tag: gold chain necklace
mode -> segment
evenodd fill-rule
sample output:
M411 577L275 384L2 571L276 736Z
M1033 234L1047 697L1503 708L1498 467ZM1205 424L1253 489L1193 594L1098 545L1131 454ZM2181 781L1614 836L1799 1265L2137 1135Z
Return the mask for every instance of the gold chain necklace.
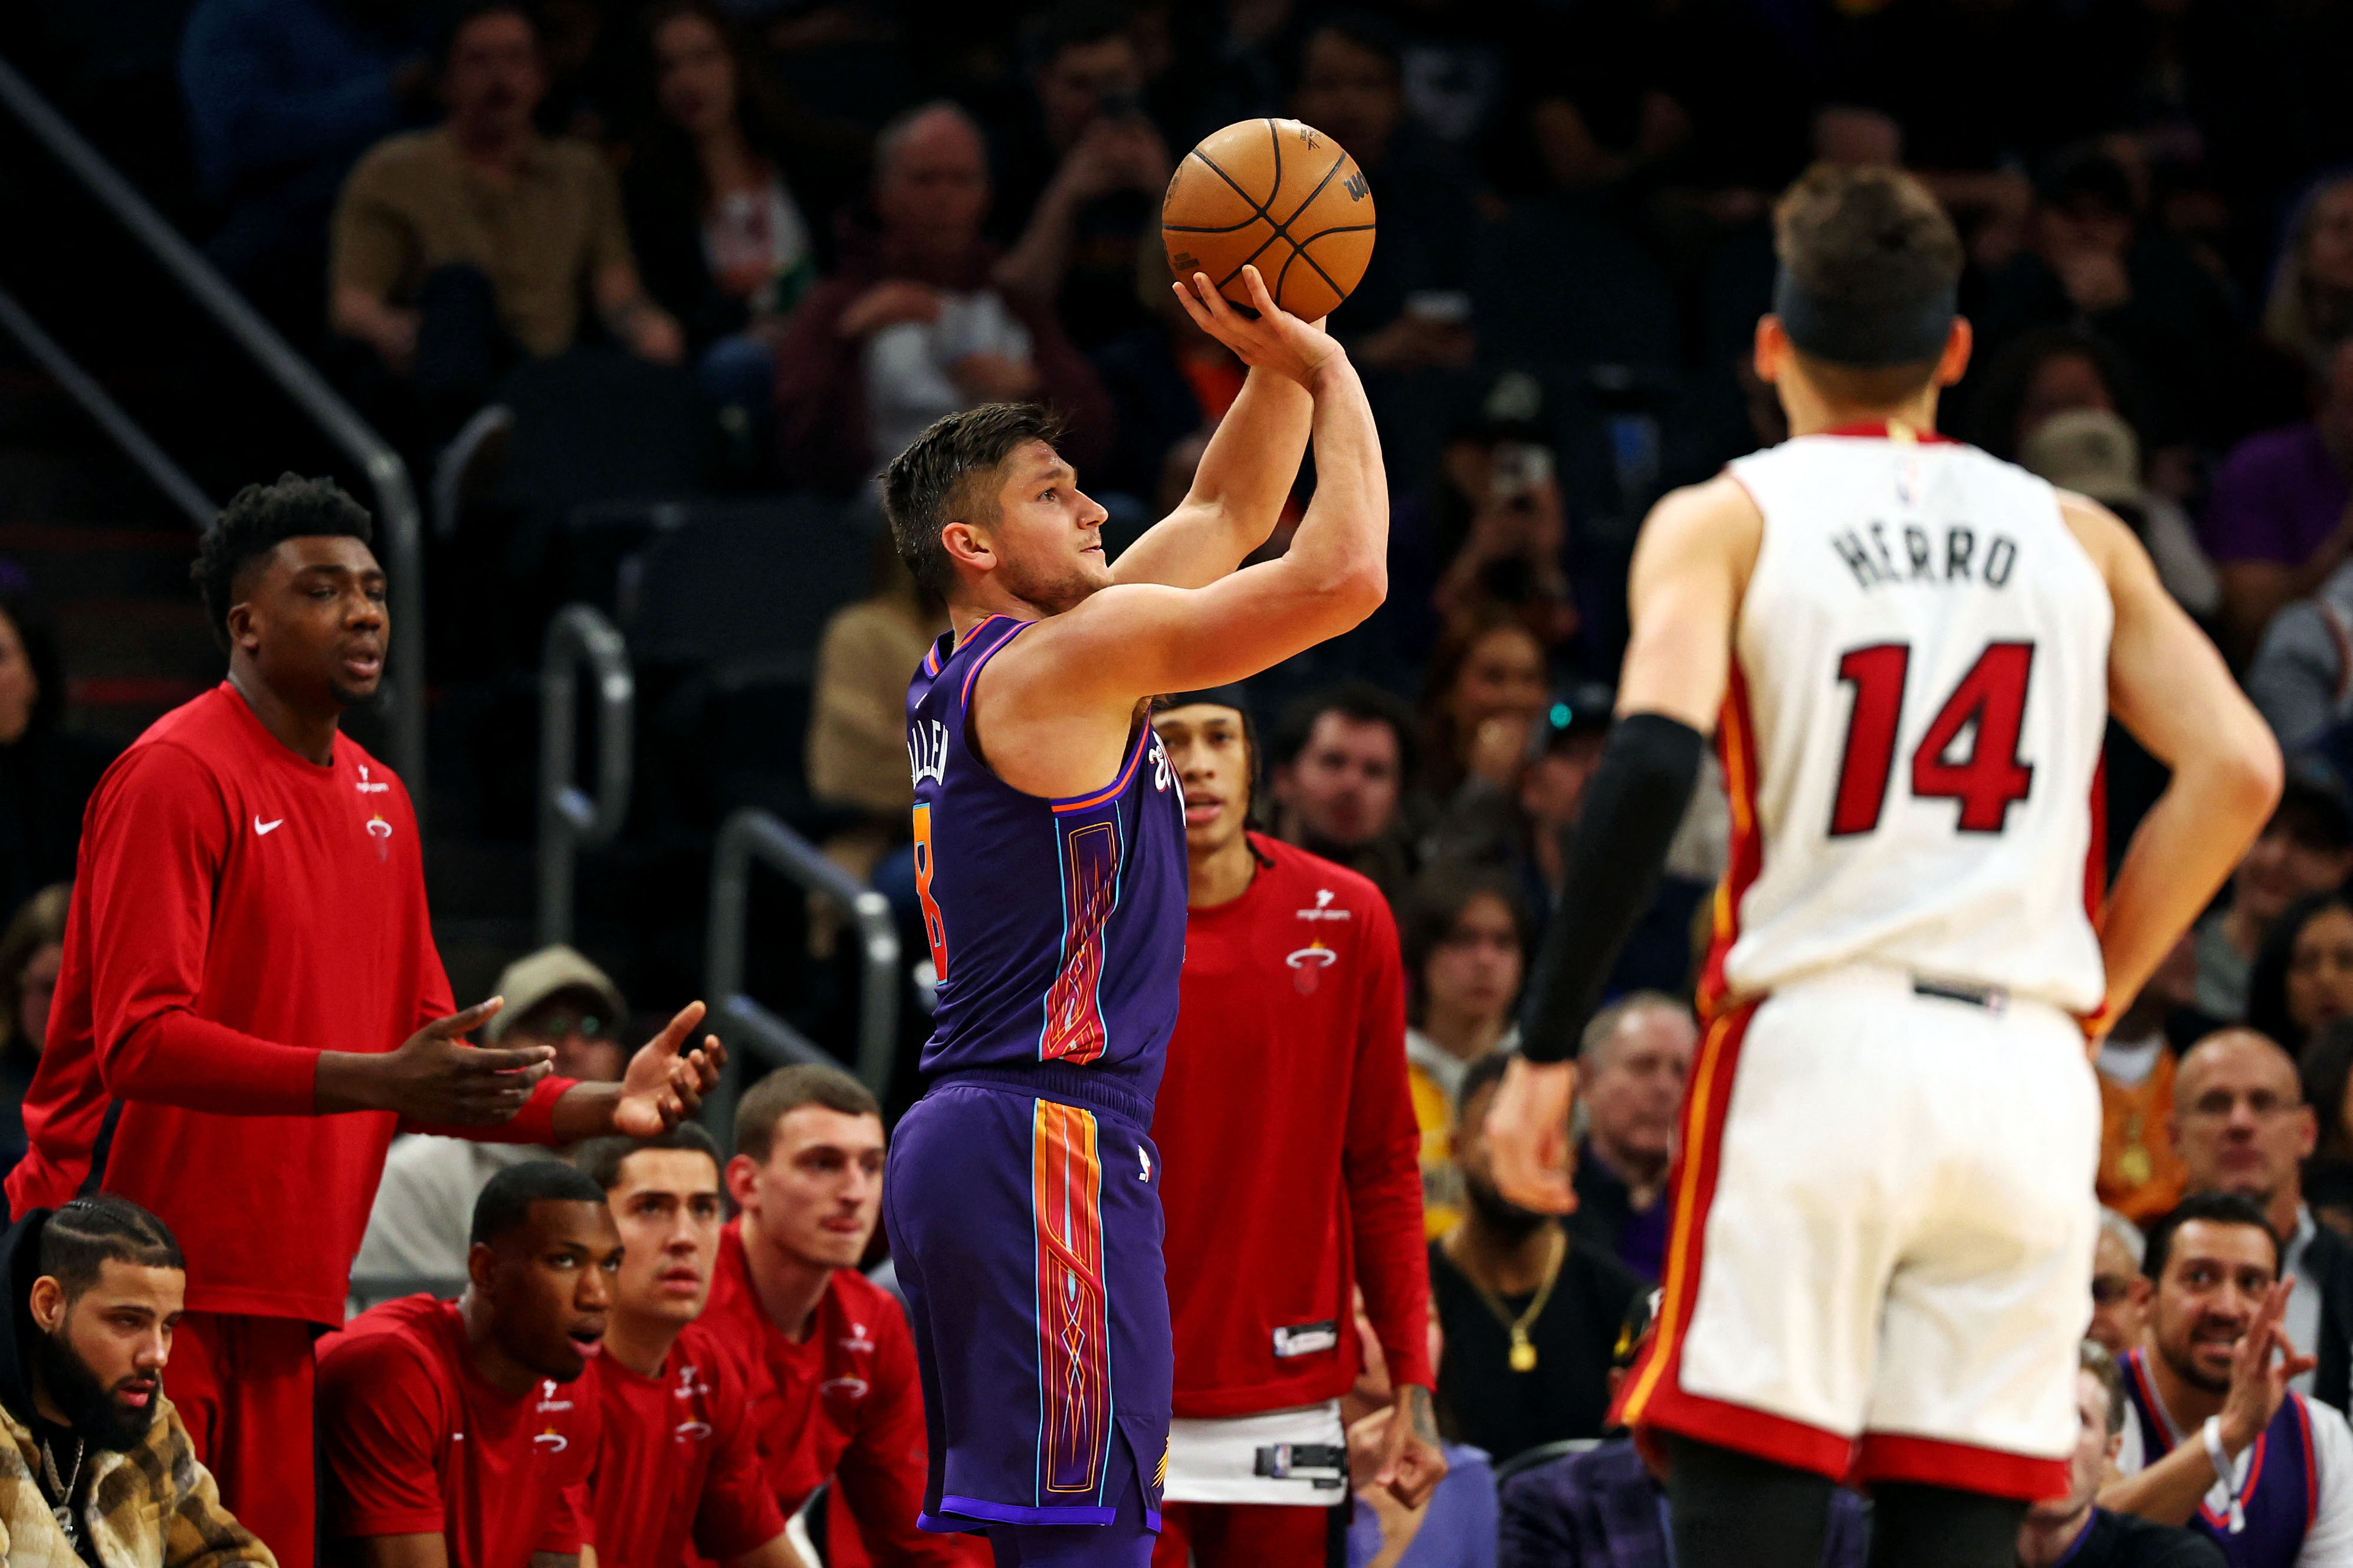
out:
M1528 1329L1539 1319L1556 1283L1568 1249L1566 1232L1556 1228L1553 1231L1554 1245L1541 1282L1527 1308L1514 1319L1505 1309L1499 1297L1464 1270L1464 1278L1510 1336L1509 1364L1514 1372L1523 1373L1533 1372L1538 1364L1538 1353L1528 1335Z

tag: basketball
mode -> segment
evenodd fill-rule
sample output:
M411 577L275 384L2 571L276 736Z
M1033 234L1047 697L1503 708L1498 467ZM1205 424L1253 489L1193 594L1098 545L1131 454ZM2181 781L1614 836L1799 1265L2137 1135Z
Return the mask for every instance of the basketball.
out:
M1304 320L1321 319L1344 301L1364 276L1375 242L1375 205L1366 178L1351 157L1332 138L1297 121L1268 118L1235 122L1206 137L1178 163L1164 200L1162 234L1172 270L1180 279L1205 271L1226 300L1246 308L1250 303L1241 268L1254 263L1278 306Z

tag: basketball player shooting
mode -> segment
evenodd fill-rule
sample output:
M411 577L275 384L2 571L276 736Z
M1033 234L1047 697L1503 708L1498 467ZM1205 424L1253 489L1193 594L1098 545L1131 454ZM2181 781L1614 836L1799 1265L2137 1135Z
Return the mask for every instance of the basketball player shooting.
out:
M1027 405L988 405L940 420L891 464L883 486L896 545L919 580L944 595L953 625L913 676L908 705L917 885L938 987L934 1031L922 1056L927 1092L901 1121L885 1174L886 1220L915 1330L931 1443L924 1528L987 1531L1000 1564L1148 1564L1164 1477L1174 1370L1161 1249L1160 1159L1146 1132L1178 1001L1188 876L1181 794L1146 715L1151 696L1239 680L1356 625L1384 598L1388 500L1377 436L1363 388L1338 342L1276 306L1254 267L1244 273L1256 319L1237 312L1200 272L1176 287L1192 318L1250 366L1245 386L1211 438L1186 501L1111 563L1103 556L1101 508L1054 449L1051 416ZM1237 571L1271 531L1313 433L1316 490L1286 554Z
M2278 750L2212 647L2167 595L2130 530L2105 509L1933 432L1938 390L1960 378L1972 338L1954 308L1963 251L1935 199L1900 172L1816 167L1778 204L1777 307L1757 324L1754 362L1786 409L1793 437L1658 504L1637 543L1618 722L1577 828L1524 1037L1488 1121L1499 1186L1528 1208L1567 1212L1570 1051L1628 930L1644 908L1715 729L1730 789L1735 837L1700 998L1712 1021L1687 1092L1658 1333L1623 1385L1617 1413L1664 1449L1678 1560L1688 1568L1818 1563L1833 1481L1858 1474L1876 1499L1872 1563L1982 1568L2009 1563L2026 1502L2068 1490L2076 1346L2087 1321L2099 1108L2084 1036L2137 990L2259 831L2281 784ZM2130 844L2102 918L2098 764L2111 711L2173 774Z

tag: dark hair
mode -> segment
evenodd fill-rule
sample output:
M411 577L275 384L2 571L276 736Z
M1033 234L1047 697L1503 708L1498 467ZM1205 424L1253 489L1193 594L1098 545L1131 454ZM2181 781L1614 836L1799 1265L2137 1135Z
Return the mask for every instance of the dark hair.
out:
M289 471L270 485L249 484L237 492L202 539L190 574L201 591L206 616L222 648L230 647L226 617L237 600L237 583L248 565L288 539L305 537L353 537L367 544L373 541L373 523L369 512L330 478L305 478Z
M2280 798L2263 831L2265 835L2283 830L2300 847L2336 853L2353 847L2353 813L2340 791L2307 779L2293 778L2284 783Z
M542 35L531 5L523 0L457 0L456 4L443 6L442 21L433 35L433 58L437 69L446 69L464 31L478 20L492 15L512 14L522 17L531 28L535 42Z
M2273 1244L2274 1272L2280 1266L2281 1242L2262 1207L2252 1198L2237 1193L2212 1191L2191 1194L2152 1223L2147 1232L2143 1265L2144 1273L2152 1282L2161 1280L2176 1234L2181 1226L2194 1221L2221 1225L2252 1226L2261 1231Z
M69 916L72 882L54 883L35 892L18 909L0 933L0 1045L27 1044L34 1052L41 1049L43 1041L17 1042L16 1033L23 973L33 955L47 945L63 945Z
M717 1168L724 1163L714 1139L699 1122L684 1121L660 1134L643 1139L616 1135L590 1139L571 1152L571 1163L607 1194L621 1183L623 1167L628 1158L641 1152L678 1150L696 1152L707 1155Z
M2320 1126L2313 1162L2320 1163L2353 1161L2353 1129L2346 1125L2344 1110L2348 1083L2353 1080L2353 1018L2340 1018L2328 1024L2306 1043L2298 1067L2305 1103L2313 1108Z
M1271 766L1287 766L1296 762L1312 739L1316 725L1326 713L1336 712L1356 722L1387 724L1397 737L1401 787L1413 778L1418 765L1414 715L1411 708L1395 694L1364 680L1349 680L1295 700L1282 710L1270 736L1268 756Z
M882 476L883 509L901 556L921 586L949 598L955 585L955 571L941 539L941 531L965 508L979 509L984 498L976 493L976 480L993 477L1010 454L1031 441L1057 442L1064 428L1060 416L1036 404L989 403L946 416L934 423L890 464ZM997 510L997 497L985 497L992 518Z
M469 1245L494 1243L527 1223L532 1205L542 1202L582 1202L601 1205L605 1203L606 1190L575 1166L562 1160L534 1158L502 1169L494 1173L477 1198L472 1214Z
M2068 324L2034 328L2018 336L1990 358L1968 396L1965 419L1959 426L1977 446L2006 460L2016 460L2016 427L2034 380L2049 362L2068 356L2090 361L2121 418L2146 439L2140 386L2130 361L2112 342L2087 328Z
M1533 935L1532 923L1525 898L1516 883L1501 870L1442 864L1430 868L1416 880L1403 902L1398 921L1401 952L1408 984L1409 1017L1419 1025L1426 1005L1424 971L1430 957L1453 929L1469 905L1481 895L1500 899L1508 912L1518 939L1525 966Z
M1463 780L1462 738L1457 734L1451 709L1451 690L1473 651L1491 636L1505 632L1514 634L1537 647L1540 662L1545 660L1544 641L1521 617L1505 606L1490 603L1449 620L1432 651L1422 688L1419 743L1419 782L1430 795L1441 801L1450 799Z
M55 731L62 722L67 700L66 679L59 643L53 626L45 609L24 585L0 583L0 613L14 626L36 685L34 703L23 738L28 740Z
M2288 906L2265 933L2249 973L2246 1025L2277 1042L2293 1056L2300 1055L2306 1043L2306 1031L2295 1024L2288 1012L2287 978L2292 965L2294 944L2306 925L2332 907L2353 910L2353 897L2341 888L2306 895Z
M740 26L711 0L662 0L643 14L640 62L645 72L642 89L648 112L630 157L632 177L642 174L646 186L689 198L692 211L699 216L712 197L708 177L692 139L659 108L658 89L661 67L653 44L663 27L686 17L700 20L714 30L734 67L736 123L749 147L776 164L786 162L786 108L774 75L761 67Z
M1777 305L1811 374L1836 395L1867 405L1895 402L1911 395L1933 379L1937 351L1894 363L1836 346L1878 337L1940 313L1947 328L1966 256L1957 231L1936 199L1913 176L1893 168L1817 163L1788 188L1774 208L1775 247L1783 278L1820 317L1811 349L1777 287Z
M735 1152L763 1165L770 1156L780 1121L796 1110L813 1104L849 1116L881 1116L881 1108L873 1093L861 1082L840 1069L818 1064L799 1063L776 1069L756 1083L738 1102L734 1130Z
M1329 32L1353 47L1379 57L1395 79L1402 75L1405 39L1398 27L1386 18L1356 8L1330 11L1316 18L1305 30L1300 43L1298 74L1303 77L1306 50L1317 35Z
M96 1283L105 1261L115 1261L140 1267L185 1269L185 1260L171 1230L160 1217L128 1199L109 1193L72 1199L52 1213L42 1226L37 1250L38 1274L56 1279L70 1301Z
M1050 68L1065 49L1099 43L1113 37L1126 36L1134 21L1129 8L1116 0L1065 0L1029 24L1027 57L1033 70Z
M1457 1088L1454 1100L1456 1122L1460 1123L1463 1109L1478 1095L1500 1081L1517 1055L1514 1051L1494 1050L1471 1062L1465 1069Z

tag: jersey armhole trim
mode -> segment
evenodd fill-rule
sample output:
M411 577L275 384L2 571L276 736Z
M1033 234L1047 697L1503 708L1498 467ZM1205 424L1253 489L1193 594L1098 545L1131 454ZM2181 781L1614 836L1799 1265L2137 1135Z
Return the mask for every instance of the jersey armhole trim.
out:
M1134 776L1154 733L1148 721L1137 725L1138 731L1131 745L1129 756L1113 783L1102 789L1082 795L1050 800L1050 809L1056 816L1092 808L1115 797L1124 790Z
M993 776L998 777L971 731L970 724L974 714L971 699L976 678L987 663L1019 635L1038 623L1031 621L1016 621L1013 628L975 658L965 678L958 700L960 738L967 751ZM966 638L966 645L992 622L1008 616L992 616L975 626Z

